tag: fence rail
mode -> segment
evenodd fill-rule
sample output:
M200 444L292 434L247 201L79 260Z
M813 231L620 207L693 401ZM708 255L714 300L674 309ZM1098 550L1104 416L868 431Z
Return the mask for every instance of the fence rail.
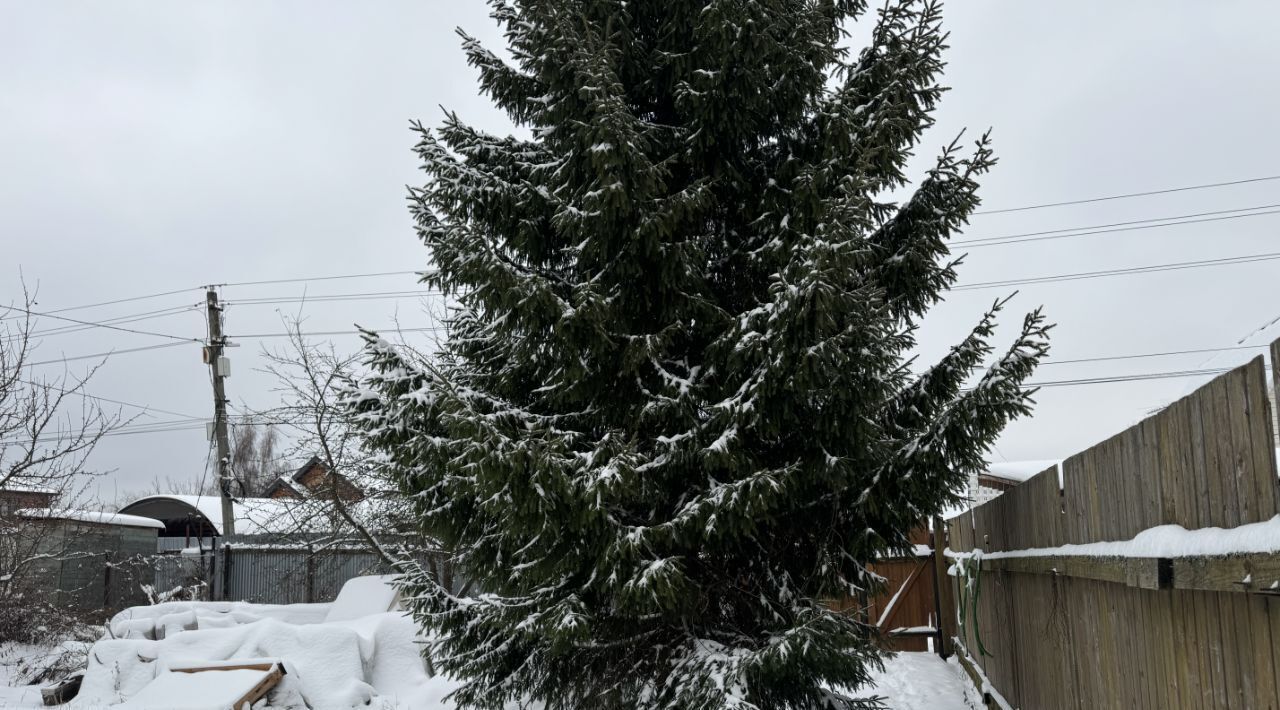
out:
M1260 357L1221 376L1145 420L1046 471L993 500L948 521L949 543L959 576L954 579L956 638L974 673L983 675L1008 706L1027 709L1160 708L1280 708L1280 599L1271 586L1280 582L1280 559L1277 555L1111 558L1053 550L1064 545L1129 540L1144 530L1171 523L1188 529L1231 528L1270 520L1280 509L1280 485L1264 360ZM1280 353L1279 341L1271 346L1272 363Z

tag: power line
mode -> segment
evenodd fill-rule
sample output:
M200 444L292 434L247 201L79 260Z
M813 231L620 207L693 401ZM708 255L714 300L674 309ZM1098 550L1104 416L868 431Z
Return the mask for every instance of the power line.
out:
M225 283L217 285L229 287L304 282L406 275L424 275L432 272L426 271L391 271L381 272L274 279ZM195 286L185 288L79 305L54 309L45 311L46 315L139 301L202 290L205 286ZM8 320L20 316L3 316L0 320Z
M232 306L276 304L308 302L354 301L392 299L418 297L433 295L444 295L444 291L419 289L410 291L371 292L361 293L309 295L305 296L287 296L252 298L224 301L224 305Z
M172 339L187 342L203 342L198 338L189 338L163 333L126 328L101 322L85 321L63 316L52 315L46 312L38 312L15 306L9 306L8 309L21 311L29 315L40 317L46 317L69 322L84 326L103 328L124 332Z
M1091 203L1181 192L1269 181L1280 179L1280 175L1276 175L1230 181L1162 189L1073 200L1038 204L1016 207L976 211L974 215L1006 213L1033 210L1053 207Z
M286 278L236 282L220 284L220 286L231 287L292 283L349 279L409 275L425 275L431 272L417 271L392 271L388 272L379 272L355 274L345 274L309 277Z
M1088 272L1083 272L968 284L952 287L951 291L975 290L1020 285L1070 281L1114 276L1138 274L1258 262L1280 259L1280 253L1261 254L1154 265Z
M1252 346L1233 346L1214 348L1191 349L1137 354L1109 356L1100 356L1050 361L1041 363L1040 366L1060 365L1136 359L1197 354L1210 354L1231 351L1245 351L1265 349L1267 345L1256 345Z
M133 408L149 412L157 412L190 419L202 419L194 416L148 405L142 405L131 402L94 395L74 389L66 389L58 387L50 383L42 383L30 380L20 379L18 381L31 386L51 389L60 393Z
M202 498L214 447L214 442L210 441L206 453L206 457L199 485L196 490L197 503L198 508L200 496Z
M187 420L165 420L163 421L121 426L113 428L102 434L102 438L116 436L143 433L157 433L170 431L191 430L205 427L204 422ZM35 443L44 443L70 437L86 435L84 430L55 430L42 432L35 438ZM31 443L31 438L15 437L4 441L0 441L0 446Z
M1234 368L1224 367L1169 372L1145 373L1131 375L1089 378L1080 378L1041 382L1029 382L1024 385L1029 388L1040 388L1064 386L1075 386L1095 384L1104 384L1165 379L1197 377L1202 376L1223 374Z
M103 324L112 324L129 323L170 316L193 311L199 307L193 305L165 309L104 319L96 323ZM25 335L31 337L60 335L94 329L100 325L72 325L30 332ZM21 338L22 334L10 336L10 340Z
M207 425L203 422L195 422L186 424L178 424L148 429L133 429L114 431L105 433L102 438L109 438L119 436L176 432L204 430Z
M300 334L298 333L282 332L275 332L271 333L262 333L227 336L232 340L265 339L269 338L288 337ZM447 326L424 326L426 327L404 328L368 329L377 332L393 333L400 332L431 332L447 330ZM303 338L319 336L354 335L360 334L362 330L338 330L334 331L317 331L300 333Z
M1223 374L1233 369L1224 367L1189 370L1133 374L1129 375L1080 378L1035 382L1028 382L1024 386L1028 388L1047 388L1104 384L1111 384L1170 379L1181 379ZM130 427L126 427L106 433L102 437L193 431L205 428L206 422L176 421L166 421ZM238 422L238 426L275 426L296 424L285 420L270 420L261 419ZM52 432L37 441L44 441L67 435L69 432ZM1 445L27 442L20 440L0 442ZM255 415L242 415L250 418Z
M187 288L143 295L112 300L75 306L55 309L45 312L48 313L58 313L104 306L150 299L185 293L189 291L200 290L199 287ZM6 320L18 317L19 316L6 316L0 318L0 320Z
M210 418L192 418L189 419L166 420L133 424L114 428L103 434L103 438L126 435L191 431L207 428ZM80 434L78 430L57 430L48 432L42 432L36 441L42 443ZM235 422L235 426L264 426L287 425L292 423L284 420L273 421L263 420L256 421L249 419L252 415L236 415L246 417L245 421ZM21 443L29 443L30 439L15 438L0 442L0 446Z
M187 342L171 342L125 349L121 349L91 354L73 356L56 359L27 363L28 366L38 366L70 362L80 360L101 358L116 355L182 346L188 344Z
M1042 241L1108 233L1143 230L1191 224L1196 224L1270 215L1280 213L1280 208L1244 214L1226 214L1247 210L1261 210L1272 207L1280 207L1280 203L1237 210L1228 210L1187 215L1180 217L1156 218L1076 228L1051 230L951 242L951 246L967 246L971 248L977 248L1007 244ZM1199 219L1188 219L1202 215L1226 215Z
M967 284L952 287L952 291L976 290L1021 285L1079 280L1115 276L1119 276L1267 261L1280 259L1280 252L1213 259L1088 272L1082 272ZM367 298L396 297L407 295L422 295L430 291L414 291L354 294L336 294L306 298L267 299L226 302L231 304L250 305L272 302L285 302L309 300L363 300ZM177 346L189 342L202 342L196 339L184 339L168 335L182 342L170 343L75 356L29 363L32 366L52 364ZM256 333L233 336L240 339L258 339L288 337L294 334L286 333ZM424 332L445 330L444 325L413 328L389 328L388 332ZM356 330L304 332L303 337L312 336L354 335L360 332ZM1205 349L1204 352L1215 352L1227 349ZM1049 364L1066 364L1066 360ZM1111 358L1095 358L1088 361L1102 360ZM1157 356L1153 354L1134 357Z

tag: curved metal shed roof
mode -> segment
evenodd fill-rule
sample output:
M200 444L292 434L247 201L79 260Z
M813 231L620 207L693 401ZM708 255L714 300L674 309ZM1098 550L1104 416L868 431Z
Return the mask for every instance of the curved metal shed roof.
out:
M198 522L206 523L219 535L224 534L222 522L221 503L218 496L181 494L149 495L120 508L120 514L138 515L163 521L167 523L185 521L193 518ZM305 521L296 519L292 514L297 506L287 501L262 498L249 498L233 500L233 511L237 534L259 534L296 531Z

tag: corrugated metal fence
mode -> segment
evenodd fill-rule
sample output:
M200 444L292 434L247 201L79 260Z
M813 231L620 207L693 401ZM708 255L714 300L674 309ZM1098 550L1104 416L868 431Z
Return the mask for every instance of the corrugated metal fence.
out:
M156 559L156 589L163 592L178 587L192 588L205 584L212 599L278 604L324 602L332 601L346 581L357 576L392 573L389 565L379 556L359 544L324 541L303 542L270 536L235 536L229 539L213 541L212 549L205 548L198 552L187 546L187 554L159 554ZM423 551L413 556L425 565L440 558L439 553Z

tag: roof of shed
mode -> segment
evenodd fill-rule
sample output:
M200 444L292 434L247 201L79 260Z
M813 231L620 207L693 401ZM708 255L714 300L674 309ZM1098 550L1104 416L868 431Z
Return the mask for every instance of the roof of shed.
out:
M31 519L58 520L68 520L114 526L148 528L163 529L165 526L163 522L152 518L126 514L70 509L29 508L19 510L16 514L20 517Z
M122 513L143 513L164 520L172 520L193 515L201 517L211 525L219 535L224 534L222 522L221 497L211 495L165 494L148 496L136 500L121 508ZM297 528L298 523L290 514L292 505L287 501L263 498L234 499L232 506L237 534L259 534L289 531Z

